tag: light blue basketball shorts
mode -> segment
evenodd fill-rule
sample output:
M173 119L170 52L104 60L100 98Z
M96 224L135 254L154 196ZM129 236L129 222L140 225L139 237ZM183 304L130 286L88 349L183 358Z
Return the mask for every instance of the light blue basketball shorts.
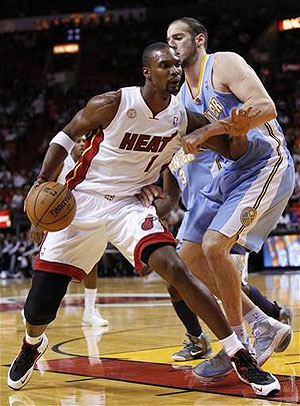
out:
M228 237L238 234L238 239L232 252L239 254L251 251L259 252L263 243L276 224L285 208L294 189L295 181L295 170L291 156L287 153L280 162L277 156L271 157L267 160L254 162L252 166L242 167L237 167L233 170L231 165L225 166L209 185L197 192L193 207L185 214L182 224L177 236L185 240L202 243L204 233L208 230L217 231Z

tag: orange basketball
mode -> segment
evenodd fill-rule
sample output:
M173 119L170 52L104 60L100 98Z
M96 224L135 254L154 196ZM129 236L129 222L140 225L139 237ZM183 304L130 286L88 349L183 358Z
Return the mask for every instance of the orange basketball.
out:
M71 223L75 215L76 209L76 201L71 191L65 186L57 182L48 181L50 182L45 182L32 189L25 201L25 210L30 222L43 231L58 231L63 229Z

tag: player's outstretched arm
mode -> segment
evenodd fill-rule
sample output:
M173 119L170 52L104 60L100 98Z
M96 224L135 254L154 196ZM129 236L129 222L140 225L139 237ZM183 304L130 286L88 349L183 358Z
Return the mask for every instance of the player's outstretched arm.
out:
M229 145L226 138L225 133L225 127L224 120L215 122L211 124L207 118L203 114L192 112L187 110L188 124L187 131L187 135L182 138L182 145L186 153L197 153L203 148L208 148L213 150L230 159Z
M86 106L76 114L72 120L64 127L64 129L53 138L46 153L42 166L41 172L35 184L39 184L47 180L54 180L57 174L57 170L62 164L64 160L73 147L76 140L90 131L101 127L105 128L109 125L116 113L120 103L121 97L121 91L111 92L102 95L96 96L90 99Z
M186 153L197 153L202 148L208 148L213 150L230 159L236 160L246 153L248 148L248 140L246 136L250 126L250 114L252 110L250 106L247 110L239 109L240 110L232 109L231 116L224 119L215 121L193 131L182 139L182 144ZM195 117L188 114L189 119L195 120Z

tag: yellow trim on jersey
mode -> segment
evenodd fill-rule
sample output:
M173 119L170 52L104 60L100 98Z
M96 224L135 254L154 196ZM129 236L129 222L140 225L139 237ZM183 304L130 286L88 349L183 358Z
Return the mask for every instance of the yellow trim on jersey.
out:
M220 159L218 157L216 158L216 162L219 172L222 168L222 167Z
M203 75L205 68L209 55L207 54L206 54L203 59L201 65L199 73L199 77L197 89L197 94L195 98L193 96L191 88L187 80L185 80L186 82L188 91L192 100L195 102L199 99L199 95L201 95L201 91L203 78Z
M276 140L277 144L278 144L276 150L278 154L279 158L277 162L275 164L263 187L261 192L256 201L253 207L254 210L257 210L262 200L266 193L268 188L278 169L283 160L283 156L280 149L282 144L281 145L281 140L277 137L275 135L272 127L268 122L264 124L267 129L269 134L272 138ZM245 228L244 224L238 231L237 234L240 234Z
M82 165L82 161L78 163L77 163L74 168L74 174L72 178L68 179L66 184L68 188L68 186L71 181L76 178L78 169ZM95 137L96 137L97 133L92 137L92 138L90 146L84 150L81 156L83 157L88 151L92 148Z

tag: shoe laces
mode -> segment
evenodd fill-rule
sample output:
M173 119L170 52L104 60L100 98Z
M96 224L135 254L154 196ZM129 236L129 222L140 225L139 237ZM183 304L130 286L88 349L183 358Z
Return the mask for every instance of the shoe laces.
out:
M198 343L193 342L191 338L187 335L188 338L183 341L183 349L185 349L189 351L194 350L192 349L199 351L203 350L203 347L200 342Z
M183 348L189 350L193 349L195 345L194 343L187 339L186 338L183 342Z
M264 371L258 366L256 361L248 352L244 350L240 350L239 352L234 355L233 359L237 368L239 373L243 374L245 376L250 380L260 378L267 378L270 374Z

